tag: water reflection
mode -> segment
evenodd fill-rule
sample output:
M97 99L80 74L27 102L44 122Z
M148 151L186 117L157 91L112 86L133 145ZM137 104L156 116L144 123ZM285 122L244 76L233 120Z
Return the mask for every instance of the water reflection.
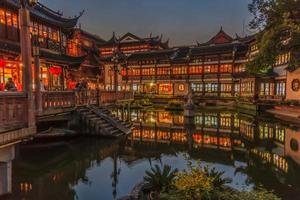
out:
M298 191L300 178L299 174L300 156L299 148L300 140L300 129L287 124L282 124L275 120L269 117L250 116L228 111L222 112L203 112L196 115L193 122L193 126L187 125L183 115L164 111L148 111L148 112L136 110L129 113L122 114L117 109L113 113L118 116L134 122L134 127L133 134L129 137L130 143L133 147L141 146L141 150L147 145L158 145L172 146L179 150L187 149L190 154L194 158L198 158L205 161L230 165L236 168L235 175L240 173L248 175L246 182L242 186L242 188L249 188L249 185L253 184L258 187L261 184L270 189L276 190L280 193L286 193L292 188ZM244 166L236 167L236 160L247 164ZM241 186L231 185L236 188L241 190ZM221 160L221 154L224 154L224 161Z
M12 192L12 194L2 198L9 199L62 199L66 200L70 199L113 199L127 194L137 182L141 181L145 171L155 164L168 164L180 169L184 169L186 165L185 155L187 154L194 160L200 159L204 164L226 172L225 175L233 178L232 186L238 189L250 189L262 185L267 188L274 190L281 196L288 200L300 198L300 155L299 151L300 133L299 129L283 125L269 118L246 116L233 112L208 112L198 113L193 121L186 121L180 113L176 114L163 111L147 111L133 110L129 112L125 111L113 110L115 114L121 118L131 120L134 124L133 134L126 139L118 141L112 141L95 138L82 138L71 141L51 143L51 145L38 142L16 146L16 157L13 148L0 153L0 194Z

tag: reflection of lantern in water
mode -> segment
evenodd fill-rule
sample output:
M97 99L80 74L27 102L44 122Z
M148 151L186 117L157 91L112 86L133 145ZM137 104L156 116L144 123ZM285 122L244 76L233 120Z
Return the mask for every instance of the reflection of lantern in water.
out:
M126 69L122 69L121 72L121 76L124 76L122 77L126 76Z
M202 135L200 134L194 134L193 137L194 142L200 144L202 141Z

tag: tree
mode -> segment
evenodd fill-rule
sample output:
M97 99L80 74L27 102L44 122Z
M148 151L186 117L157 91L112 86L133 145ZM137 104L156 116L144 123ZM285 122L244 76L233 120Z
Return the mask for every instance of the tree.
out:
M253 18L249 25L251 29L258 32L256 35L259 49L259 53L251 60L247 66L248 71L255 73L267 72L275 63L278 56L285 52L295 52L299 51L300 43L300 0L252 0L252 3L248 5L249 11L253 14ZM297 60L296 56L292 56L289 65L296 68L299 64L299 60Z

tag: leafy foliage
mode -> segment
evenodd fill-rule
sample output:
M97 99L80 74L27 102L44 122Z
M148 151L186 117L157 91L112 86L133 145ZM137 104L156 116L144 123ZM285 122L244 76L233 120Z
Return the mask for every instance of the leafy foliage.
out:
M190 170L192 171L187 172L185 171L177 174L177 177L174 184L178 192L179 192L180 196L184 196L187 200L190 199L202 199L210 193L213 189L213 178L206 176L206 175L202 169L198 168L194 168Z
M257 191L245 192L237 192L227 196L229 197L224 199L225 200L229 199L232 200L280 200L280 198L275 195L271 192L264 190L255 190Z
M169 165L164 165L163 169L161 171L161 168L157 165L156 164L153 168L152 166L150 171L146 171L146 175L144 178L145 184L146 182L146 187L154 191L168 191L172 186L173 181L176 175L177 169L173 170L172 169Z
M215 168L211 169L207 167L201 167L199 162L195 167L189 159L187 163L188 170L183 171L179 172L175 171L172 171L170 166L164 166L163 170L160 169L158 165L157 165L149 171L146 172L147 176L144 178L149 187L153 190L157 192L156 199L165 200L255 200L259 199L264 200L281 200L271 192L264 190L256 190L249 192L240 192L236 190L230 188L225 185L230 183L231 179L222 177L224 176L224 172L218 172Z
M225 186L227 184L231 183L232 181L233 180L227 177L224 178L223 175L224 177L224 172L219 172L214 168L210 169L207 167L205 167L204 170L205 175L208 177L212 178L212 183L215 188L221 188Z
M252 0L252 3L248 6L249 10L253 15L253 20L249 23L250 28L258 32L257 37L259 52L254 59L250 61L247 67L249 72L257 73L261 73L266 72L275 64L277 56L283 53L288 51L293 52L299 50L300 40L300 0ZM299 60L296 57L298 56L292 56L289 65L295 67L299 64Z

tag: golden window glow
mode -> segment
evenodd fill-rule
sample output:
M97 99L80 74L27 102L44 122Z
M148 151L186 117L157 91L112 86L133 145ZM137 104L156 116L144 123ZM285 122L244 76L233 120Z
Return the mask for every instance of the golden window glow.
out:
M182 92L185 91L185 85L183 84L179 84L178 86L178 90Z
M1 24L5 24L5 11L2 9L0 9L0 22Z

